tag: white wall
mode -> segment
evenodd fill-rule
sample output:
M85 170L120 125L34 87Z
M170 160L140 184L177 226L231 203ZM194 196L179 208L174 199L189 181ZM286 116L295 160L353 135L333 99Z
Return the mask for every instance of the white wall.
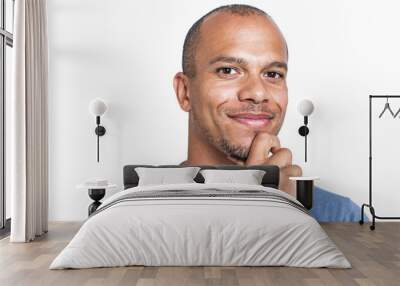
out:
M183 40L192 23L211 9L232 1L190 1L48 0L50 60L50 92L49 96L50 128L50 220L78 220L86 218L89 200L86 192L75 188L77 184L90 177L105 177L122 187L122 168L124 164L146 163L151 164L178 164L186 158L187 144L187 114L179 109L172 86L173 75L179 70ZM318 185L336 193L349 196L357 203L368 202L368 94L400 94L400 39L398 30L400 26L399 5L394 1L353 1L290 1L275 0L271 1L245 1L268 12L276 21L286 37L289 47L289 102L286 119L280 134L281 143L294 152L294 162L302 166L306 175L317 175L321 178ZM396 187L400 170L398 166L399 155L400 119L382 119L374 124L375 132L374 199L378 215L399 215L400 192ZM96 162L95 137L94 133L95 121L88 111L88 104L95 96L107 100L109 109L102 120L108 132L101 140L101 163ZM316 105L315 113L310 117L309 163L303 164L303 138L296 133L303 120L296 110L297 102L303 98L310 98ZM376 103L375 119L383 107L384 100ZM400 105L399 101L393 103L397 111Z

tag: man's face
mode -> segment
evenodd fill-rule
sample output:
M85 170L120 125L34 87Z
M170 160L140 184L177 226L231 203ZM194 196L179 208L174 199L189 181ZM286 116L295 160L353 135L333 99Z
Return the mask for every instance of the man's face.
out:
M190 122L197 131L204 135L205 140L226 154L236 159L245 161L248 155L251 144L257 132L262 131L277 135L284 120L288 100L286 80L287 68L287 52L285 42L277 27L265 17L256 15L248 16L241 16L224 13L218 13L207 18L202 24L200 40L196 48L195 66L196 74L194 78L189 79L188 87L190 95Z

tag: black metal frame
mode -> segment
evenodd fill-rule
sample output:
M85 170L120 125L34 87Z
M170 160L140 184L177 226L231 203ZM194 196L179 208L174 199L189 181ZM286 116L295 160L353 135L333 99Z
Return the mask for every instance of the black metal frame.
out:
M372 99L375 98L400 98L400 95L369 95L369 204L363 204L361 208L361 218L359 222L362 225L364 222L364 207L368 207L372 216L372 225L370 225L370 229L373 230L375 229L375 219L383 219L385 220L400 219L400 217L384 217L376 215L375 210L372 203Z
M5 0L0 0L1 10L0 35L0 57L2 65L0 67L0 98L1 102L0 115L1 119L0 136L1 143L0 144L1 148L0 149L1 154L0 155L1 160L0 161L1 166L0 169L0 188L1 208L0 229L2 234L10 230L10 219L6 220L6 205L5 182L5 133L5 97L6 87L5 78L6 68L5 64L6 56L6 46L13 47L13 34L6 30L6 5ZM13 5L13 15L14 13L14 3Z

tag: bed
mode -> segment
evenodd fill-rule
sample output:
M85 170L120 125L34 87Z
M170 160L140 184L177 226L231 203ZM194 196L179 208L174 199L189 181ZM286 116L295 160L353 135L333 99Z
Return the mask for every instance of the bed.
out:
M350 263L304 206L293 197L279 190L279 167L265 165L257 166L197 166L202 170L214 169L223 170L264 170L260 185L229 183L206 183L200 172L195 176L193 182L145 185L139 185L138 167L163 169L185 167L177 165L127 165L123 170L124 189L106 199L103 203L83 224L75 236L50 265L50 269L89 268L96 267L112 267L136 265L153 266L273 266L351 268Z

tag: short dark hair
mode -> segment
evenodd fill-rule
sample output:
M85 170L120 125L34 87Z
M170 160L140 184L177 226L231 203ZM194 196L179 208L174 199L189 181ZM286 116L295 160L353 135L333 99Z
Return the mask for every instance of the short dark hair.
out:
M199 41L200 35L200 29L202 24L208 16L214 13L219 12L227 12L234 15L245 16L258 15L267 17L268 19L272 19L266 12L258 8L249 5L241 4L233 4L231 5L226 5L218 7L212 10L203 16L194 23L191 27L186 35L184 42L183 48L182 59L182 67L183 73L189 77L193 77L196 75L195 64L195 59L196 47Z

